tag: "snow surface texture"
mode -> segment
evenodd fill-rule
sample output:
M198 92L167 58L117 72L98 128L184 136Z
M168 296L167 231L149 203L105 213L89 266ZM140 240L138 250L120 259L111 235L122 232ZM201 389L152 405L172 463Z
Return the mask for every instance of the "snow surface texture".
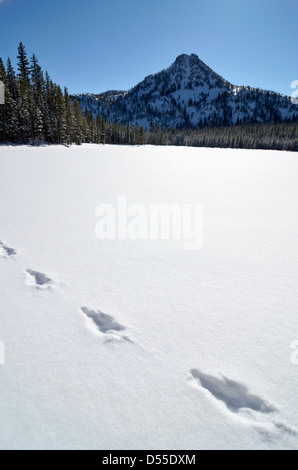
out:
M0 366L0 449L294 449L298 447L298 420L297 403L298 367L291 363L291 344L298 339L298 254L297 237L298 165L297 154L282 152L153 147L126 147L85 145L68 149L63 147L0 147L0 306L0 341L5 345L5 364ZM129 203L199 203L205 206L205 243L200 251L186 252L179 241L100 241L95 236L95 208L102 203L116 204L119 195L126 195Z

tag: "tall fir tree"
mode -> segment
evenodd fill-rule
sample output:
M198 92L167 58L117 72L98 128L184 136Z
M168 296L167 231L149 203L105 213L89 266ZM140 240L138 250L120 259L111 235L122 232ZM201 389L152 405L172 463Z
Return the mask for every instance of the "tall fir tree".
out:
M17 93L16 74L11 62L10 58L7 59L6 78L6 83L10 93L11 97L13 100L17 100L18 96L17 97Z
M30 70L29 61L27 57L27 53L25 47L21 41L18 47L18 57L17 55L18 61L18 67L19 75L21 83L21 86L28 86L30 83Z
M66 133L65 140L68 146L69 145L74 141L74 113L73 109L67 88L65 87L64 91L65 111L65 115Z

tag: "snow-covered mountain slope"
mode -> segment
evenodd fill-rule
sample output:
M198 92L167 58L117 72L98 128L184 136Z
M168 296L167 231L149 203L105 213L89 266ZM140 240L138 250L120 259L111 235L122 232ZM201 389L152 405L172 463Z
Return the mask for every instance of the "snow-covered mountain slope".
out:
M123 123L129 122L149 128L153 126L178 127L184 128L204 126L234 125L238 123L271 122L290 120L298 116L297 106L293 105L290 98L277 93L253 88L233 85L217 74L211 69L194 54L190 55L183 54L167 69L154 75L149 76L136 86L127 92L122 92L113 91L98 95L89 94L75 95L71 98L78 100L83 110L88 109L96 118L99 113L106 119L114 122Z
M298 424L297 401L298 377L297 352L290 348L298 339L298 246L297 242L298 222L298 160L296 154L284 152L211 149L83 145L79 147L0 147L0 342L5 348L5 364L0 360L0 449L298 449ZM204 204L204 244L200 251L185 251L180 241L154 240L101 241L95 237L96 208L100 203L116 204L119 195L126 195L129 204Z

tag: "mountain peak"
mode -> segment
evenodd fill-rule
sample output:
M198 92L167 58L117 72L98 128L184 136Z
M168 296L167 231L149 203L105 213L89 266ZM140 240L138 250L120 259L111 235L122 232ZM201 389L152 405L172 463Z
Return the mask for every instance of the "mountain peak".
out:
M193 54L187 55L189 54L182 54L177 57L174 63L175 64L182 65L180 64L195 65L203 64L203 63L199 58L197 54L191 53Z
M175 61L175 63L182 63L188 60L190 56L186 54L182 54L178 56L177 57Z
M115 91L100 95L76 97L84 110L86 108L96 116L101 113L107 121L122 123L128 122L150 128L154 126L186 128L225 126L245 123L268 122L278 122L295 119L297 109L291 102L290 98L281 96L275 93L258 90L252 88L233 85L215 72L195 54L180 54L171 66L156 74L147 76L144 80L125 93Z
M199 61L199 59L198 55L193 53L191 54L186 54L184 53L177 56L176 61L180 62L181 61L189 60L190 58L194 59L198 59Z
M178 80L182 78L190 78L190 82L196 83L204 81L210 82L215 81L226 82L201 60L195 53L189 55L185 54L182 54L177 57L175 61L172 65L168 70L170 73L177 74ZM228 84L228 82L225 83Z

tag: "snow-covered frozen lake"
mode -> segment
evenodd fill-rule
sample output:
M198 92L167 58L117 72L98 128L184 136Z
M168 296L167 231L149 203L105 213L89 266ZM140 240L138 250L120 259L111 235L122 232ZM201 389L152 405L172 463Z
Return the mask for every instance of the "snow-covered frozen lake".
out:
M84 145L80 147L0 147L0 355L0 449L298 449L298 353L290 346L298 340L298 153L259 151L156 147L131 147ZM100 240L95 236L96 208L101 203L115 204L121 194L131 203L200 204L204 205L204 245L199 251L186 251L181 242L169 240Z

